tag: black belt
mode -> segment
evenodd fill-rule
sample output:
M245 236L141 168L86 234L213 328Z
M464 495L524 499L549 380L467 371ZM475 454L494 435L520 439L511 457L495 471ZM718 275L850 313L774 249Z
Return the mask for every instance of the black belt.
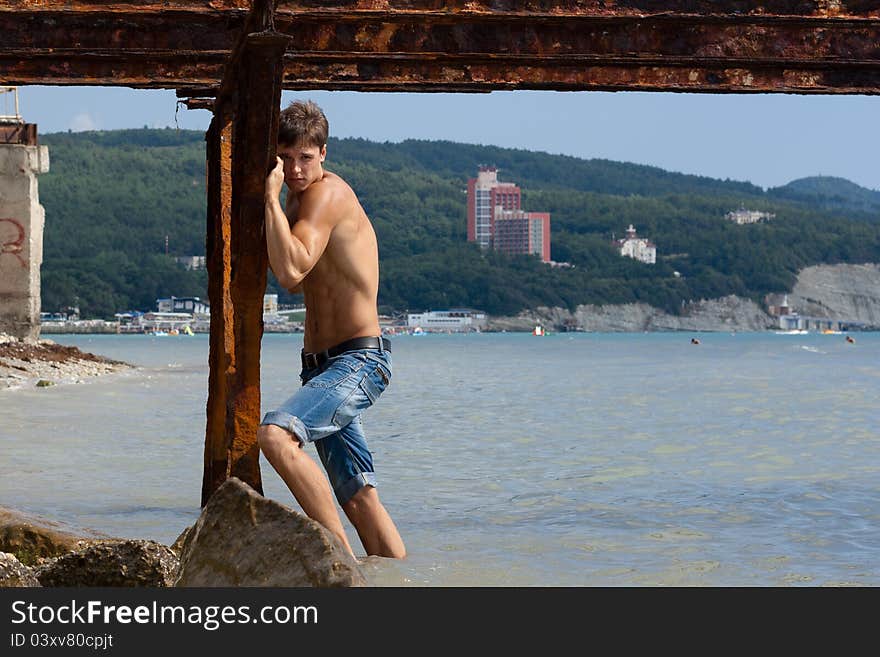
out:
M367 349L380 349L386 351L391 351L391 343L389 339L376 337L361 337L345 341L330 348L324 351L312 353L308 353L303 350L301 354L302 366L305 369L313 369L322 365L329 359L348 351Z

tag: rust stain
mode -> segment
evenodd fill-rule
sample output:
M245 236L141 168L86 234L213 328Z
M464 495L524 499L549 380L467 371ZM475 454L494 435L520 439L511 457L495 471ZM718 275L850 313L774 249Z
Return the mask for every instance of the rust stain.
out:
M33 146L38 145L37 125L32 123L4 123L0 125L0 144L7 144L28 145Z

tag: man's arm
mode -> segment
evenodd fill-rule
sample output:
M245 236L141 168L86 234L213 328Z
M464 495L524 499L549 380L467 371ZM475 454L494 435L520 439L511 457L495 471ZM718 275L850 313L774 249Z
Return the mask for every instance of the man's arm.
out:
M303 294L302 283L301 281L299 284L292 288L284 288L292 294ZM269 266L270 272L271 270L274 276L275 272L271 265L270 261ZM276 278L277 281L277 275Z
M319 186L310 188L300 196L297 219L292 228L280 203L279 197L283 178L283 162L278 158L276 167L269 175L266 186L265 215L267 246L270 266L280 285L292 292L296 290L324 252L334 224L334 217L331 211L330 195L326 189Z
M293 193L288 193L286 200L286 204L284 209L285 215L288 221L288 225L292 228L292 224L290 220L291 214L291 206L294 204L293 201L295 197ZM288 289L288 292L295 294L303 294L302 281L299 284L292 288ZM269 265L269 269L275 274L270 261Z

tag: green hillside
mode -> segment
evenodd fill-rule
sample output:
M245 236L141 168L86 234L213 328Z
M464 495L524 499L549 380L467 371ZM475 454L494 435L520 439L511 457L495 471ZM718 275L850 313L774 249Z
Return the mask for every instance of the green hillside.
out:
M675 313L688 300L735 294L760 300L766 293L790 290L799 268L820 263L880 262L880 215L861 203L827 204L810 195L767 191L748 183L672 173L654 167L448 142L412 140L397 144L331 138L325 167L343 176L358 193L379 237L381 269L379 304L384 312L464 306L480 308L492 314L511 314L530 307L643 301ZM190 272L177 265L173 256L205 254L205 143L202 131L146 130L43 134L50 151L51 170L39 178L41 201L46 209L43 274L43 308L50 311L78 303L84 316L110 316L121 309L153 310L157 297L208 294L205 271ZM574 267L550 267L531 257L506 257L466 243L466 183L482 163L498 166L500 178L520 185L525 210L551 212L552 259ZM630 223L657 245L658 263L652 266L619 256L611 245L612 237L621 237ZM776 213L772 222L739 227L723 218L726 212L742 207ZM277 287L270 273L269 292L279 292L281 303L299 300ZM852 182L840 182L840 194L852 199Z
M805 202L820 208L830 210L846 210L865 213L867 219L876 221L880 219L880 191L869 190L840 177L817 176L799 179L791 182L784 186L768 190L768 196Z

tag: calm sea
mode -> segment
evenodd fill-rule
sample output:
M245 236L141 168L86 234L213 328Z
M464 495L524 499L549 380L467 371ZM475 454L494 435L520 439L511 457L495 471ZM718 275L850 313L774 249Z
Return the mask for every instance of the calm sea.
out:
M394 338L394 380L381 401L363 417L376 461L381 496L401 531L410 554L406 561L374 560L365 567L372 585L384 586L880 586L880 333L855 333L851 344L841 335L782 335L771 333L725 334L493 334L402 336ZM51 336L58 342L139 365L139 370L78 385L0 392L0 504L118 536L172 542L199 514L207 375L208 336L69 336ZM301 335L266 334L262 343L263 409L280 402L296 386ZM295 509L297 504L273 470L262 461L265 494ZM350 529L351 545L361 549L356 534Z

